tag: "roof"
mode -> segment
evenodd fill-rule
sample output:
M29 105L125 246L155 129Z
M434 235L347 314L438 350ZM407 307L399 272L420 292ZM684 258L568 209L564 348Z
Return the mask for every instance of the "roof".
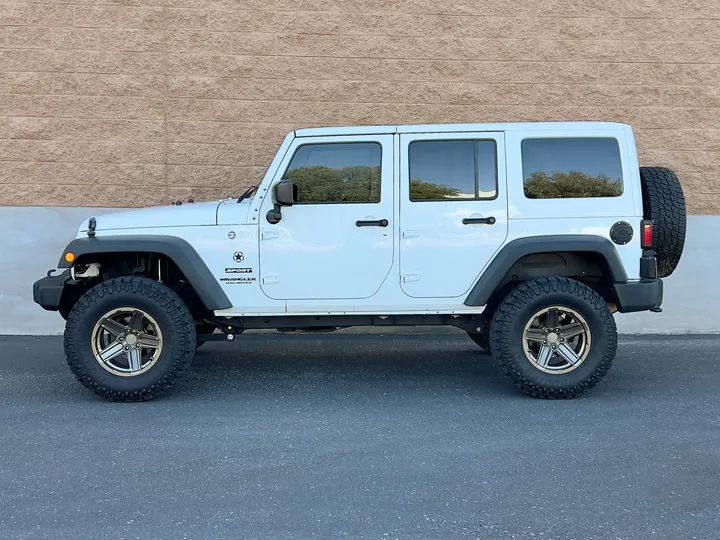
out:
M446 124L426 124L393 126L389 125L381 126L359 126L308 128L296 130L295 135L299 137L345 135L371 135L405 133L478 132L499 131L568 130L609 129L622 130L628 128L629 124L606 122L519 122L517 123L468 123Z

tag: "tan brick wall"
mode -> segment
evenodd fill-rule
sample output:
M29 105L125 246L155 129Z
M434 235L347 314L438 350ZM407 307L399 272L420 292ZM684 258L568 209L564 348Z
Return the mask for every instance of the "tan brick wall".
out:
M720 214L720 0L53 0L0 3L0 205L141 206L192 196L198 199L233 195L262 176L285 132L305 125L545 120L607 120L629 122L636 128L642 163L670 166L680 174L692 213Z

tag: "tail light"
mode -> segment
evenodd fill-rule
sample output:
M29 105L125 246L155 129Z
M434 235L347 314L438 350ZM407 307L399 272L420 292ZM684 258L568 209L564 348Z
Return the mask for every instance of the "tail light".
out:
M641 247L644 249L650 248L652 246L653 234L653 227L652 220L643 220L641 223L641 234L642 232L641 241Z

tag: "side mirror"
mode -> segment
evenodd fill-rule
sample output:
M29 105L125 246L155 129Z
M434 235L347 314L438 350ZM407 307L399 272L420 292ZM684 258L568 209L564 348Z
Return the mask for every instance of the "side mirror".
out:
M297 199L298 193L298 187L290 180L283 180L275 185L275 199L278 205L283 206L292 206Z
M298 187L290 180L282 180L275 185L273 189L274 191L275 201L273 205L273 209L269 210L266 216L267 221L272 224L277 224L282 220L281 206L292 206L298 197Z

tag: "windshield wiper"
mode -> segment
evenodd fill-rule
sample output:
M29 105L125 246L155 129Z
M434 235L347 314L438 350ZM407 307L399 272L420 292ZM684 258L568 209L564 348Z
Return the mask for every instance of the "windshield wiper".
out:
M253 195L257 189L257 185L254 185L247 189L239 198L237 202L239 203Z

